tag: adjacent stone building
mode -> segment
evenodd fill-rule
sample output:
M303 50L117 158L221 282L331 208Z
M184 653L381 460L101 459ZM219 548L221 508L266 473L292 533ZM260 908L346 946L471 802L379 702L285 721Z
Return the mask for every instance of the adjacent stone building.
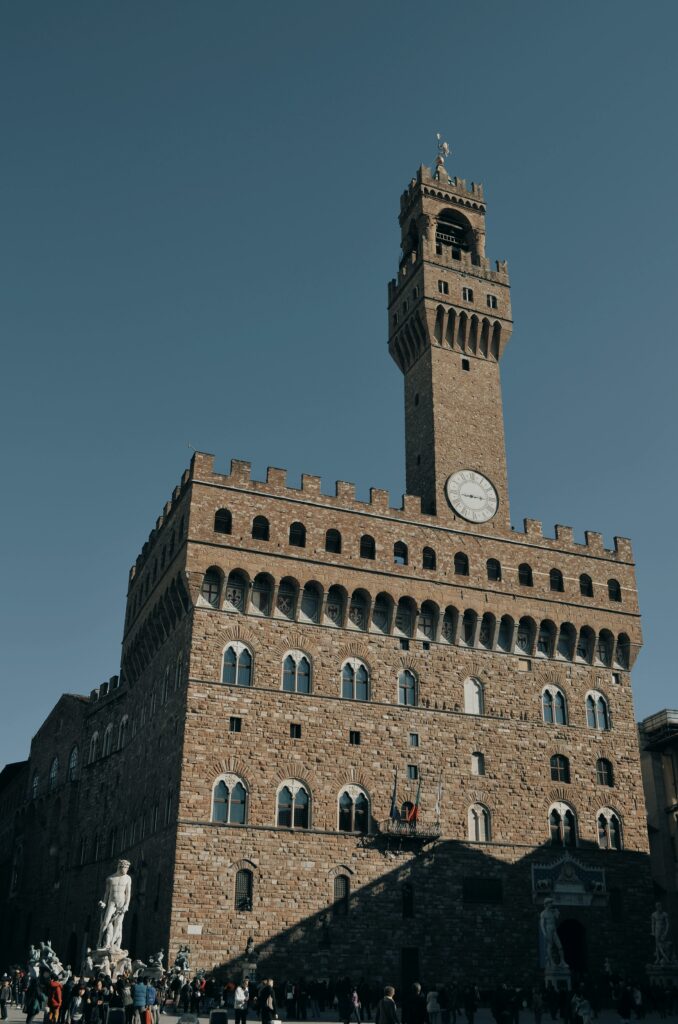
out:
M665 709L641 721L639 728L642 774L647 808L651 866L657 895L663 901L672 921L672 935L678 934L678 710Z
M422 166L401 197L402 257L388 293L389 351L404 376L407 494L396 508L385 491L374 488L365 504L346 481L328 495L317 476L303 476L297 489L274 467L261 482L242 461L219 473L211 455L196 453L130 573L120 675L85 698L64 696L32 743L23 804L15 822L15 877L9 896L14 956L45 933L73 961L97 931L96 902L119 854L131 860L134 894L125 925L125 943L142 959L160 945L174 955L181 942L191 946L193 967L239 967L248 936L253 936L259 968L280 976L348 973L383 978L534 978L540 967L537 915L547 895L560 906L562 942L573 970L600 971L606 955L620 968L637 970L652 954L647 922L652 901L645 813L630 673L642 642L631 544L620 537L609 550L597 532L577 544L571 528L558 525L549 537L535 519L515 531L510 521L499 366L512 330L507 264L485 258L485 201L482 186L449 177L441 160L433 173Z

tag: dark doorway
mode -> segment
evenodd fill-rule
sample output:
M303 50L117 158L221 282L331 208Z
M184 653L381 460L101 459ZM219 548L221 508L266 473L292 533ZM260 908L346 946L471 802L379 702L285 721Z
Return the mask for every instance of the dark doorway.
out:
M563 947L565 960L573 972L582 973L586 971L587 965L586 932L585 926L578 920L570 918L562 921L557 930Z
M410 992L413 983L420 980L419 951L419 947L403 947L401 951L401 994Z
M80 962L78 954L78 949L77 936L74 930L72 931L69 938L67 949L67 965L70 965L74 974L78 975L80 971Z

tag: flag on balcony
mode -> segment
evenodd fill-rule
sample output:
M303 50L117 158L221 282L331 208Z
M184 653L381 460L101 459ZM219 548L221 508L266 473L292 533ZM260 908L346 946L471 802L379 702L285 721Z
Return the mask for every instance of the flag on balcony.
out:
M391 804L390 817L392 821L400 821L401 817L398 806L397 793L397 782L398 772L396 768Z
M418 819L421 791L421 777L420 775L418 782L417 790L414 802L408 810L406 820L411 823L415 823Z

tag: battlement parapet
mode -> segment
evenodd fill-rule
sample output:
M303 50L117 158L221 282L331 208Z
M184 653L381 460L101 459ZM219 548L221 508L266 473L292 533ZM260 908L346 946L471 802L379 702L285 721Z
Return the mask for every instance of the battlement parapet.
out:
M94 704L100 702L105 698L117 692L120 688L121 681L119 675L113 675L108 680L103 682L97 687L92 689L89 696L89 703Z
M161 513L156 520L154 528L152 529L137 558L134 565L130 568L128 576L128 584L131 585L136 578L147 561L154 547L163 528L170 518L183 497L190 478L190 469L186 468L182 475L180 483L173 489L171 497L165 504Z
M472 182L468 187L465 179L449 176L444 167L435 173L428 167L422 164L418 169L416 177L412 178L408 187L402 194L400 200L401 216L405 213L422 189L426 194L449 200L453 200L458 197L471 200L470 204L484 213L484 191L482 183Z
M436 515L422 512L420 496L403 495L399 506L390 505L390 492L381 488L370 488L369 501L359 501L356 496L356 484L345 481L336 481L333 494L323 493L321 477L303 473L300 487L296 488L287 484L287 470L268 466L265 480L252 479L250 462L232 459L229 473L217 473L214 469L214 454L196 452L191 460L190 479L201 483L254 491L294 501L303 500L328 509L347 510L365 514L372 514L426 526L446 526ZM614 548L605 548L602 534L586 530L584 544L575 541L573 528L556 524L553 537L545 537L541 521L534 519L524 519L522 532L514 529L503 537L496 537L510 542L522 537L537 547L550 548L626 562L633 562L631 542L627 538L614 537Z

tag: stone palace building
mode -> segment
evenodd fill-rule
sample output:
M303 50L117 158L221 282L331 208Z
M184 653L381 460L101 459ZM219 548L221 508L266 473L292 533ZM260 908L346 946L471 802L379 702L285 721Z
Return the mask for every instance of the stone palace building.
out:
M653 955L648 919L653 905L646 821L630 674L642 641L631 543L620 537L609 550L597 532L576 543L571 527L557 526L553 537L534 519L516 531L510 521L499 368L512 331L508 265L485 257L485 200L482 186L450 177L440 156L433 172L422 165L401 196L402 255L388 290L389 351L404 380L407 494L396 508L380 488L358 502L353 484L340 481L329 496L314 475L292 488L280 468L255 481L246 462L232 461L229 473L215 472L212 455L196 453L130 571L120 674L86 696L63 695L33 740L29 759L0 776L1 952L23 959L29 942L49 937L65 961L76 963L99 929L97 902L119 855L131 860L133 894L122 943L143 960L159 946L173 959L180 944L191 946L191 967L240 969L248 937L252 935L259 975L320 977L342 973L404 983L414 978L536 979L543 961L537 920L545 898L552 897L560 912L559 934L572 971L601 972L605 956L616 969L640 969Z

